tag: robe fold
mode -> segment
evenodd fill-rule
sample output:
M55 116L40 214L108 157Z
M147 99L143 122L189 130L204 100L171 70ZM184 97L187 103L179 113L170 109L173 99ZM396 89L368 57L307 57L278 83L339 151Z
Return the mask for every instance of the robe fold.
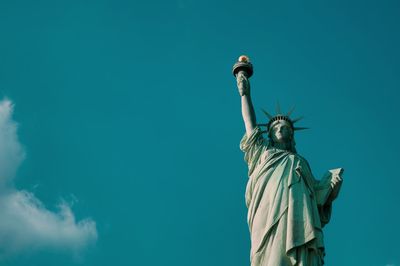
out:
M245 154L245 161L247 162L249 179L247 184L245 197L248 210L248 222L251 238L251 266L316 266L323 265L324 249L322 226L329 222L331 207L330 203L317 204L315 193L315 188L319 183L313 176L306 160L296 153L272 147L267 140L263 137L260 129L257 126L249 137L245 134L240 143L240 148Z

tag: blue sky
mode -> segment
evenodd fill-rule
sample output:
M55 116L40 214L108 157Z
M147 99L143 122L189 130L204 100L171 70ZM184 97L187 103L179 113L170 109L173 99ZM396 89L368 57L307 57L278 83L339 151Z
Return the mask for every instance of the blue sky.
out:
M0 233L10 238L0 241L2 265L96 265L247 265L249 258L249 240L244 199L247 169L238 146L244 130L240 112L240 101L230 68L240 54L248 54L253 61L255 74L251 79L253 99L259 123L265 121L260 108L273 111L278 100L285 111L296 105L294 116L306 116L299 124L312 128L296 135L297 151L308 159L316 177L320 177L328 168L345 167L344 184L339 199L335 202L332 221L325 227L326 265L400 265L399 225L400 177L397 171L399 144L398 106L400 78L400 39L398 31L400 4L395 1L310 1L306 2L276 1L103 1L1 1L0 6L0 93L3 100L0 110L1 126L11 131L9 135L1 133L2 158L16 158L0 162L6 167L16 168L0 196L16 195L36 211L39 218L43 218L43 231L30 229L28 222L23 228L28 232L23 243L1 223ZM16 233L20 225L12 220L13 210L0 206L2 211L8 210ZM56 234L61 227L75 233ZM17 248L9 251L11 241Z

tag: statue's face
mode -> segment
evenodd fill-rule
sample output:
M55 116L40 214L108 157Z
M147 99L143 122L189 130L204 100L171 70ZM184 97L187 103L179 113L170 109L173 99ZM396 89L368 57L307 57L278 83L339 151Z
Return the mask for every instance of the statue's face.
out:
M293 131L291 127L287 122L283 121L279 121L272 127L270 136L274 142L281 143L285 143L290 142L293 136Z

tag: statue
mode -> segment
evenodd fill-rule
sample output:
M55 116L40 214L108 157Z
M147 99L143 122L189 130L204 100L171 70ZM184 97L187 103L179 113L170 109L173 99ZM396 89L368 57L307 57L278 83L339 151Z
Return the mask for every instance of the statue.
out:
M247 56L241 56L233 68L241 98L242 113L246 132L240 143L240 148L245 154L244 158L248 165L248 180L245 197L248 210L247 218L251 237L251 252L250 256L251 266L319 266L324 264L324 254L325 256L322 227L330 221L332 203L337 197L342 184L342 168L329 170L321 180L317 180L313 176L308 162L297 153L295 146L294 132L305 128L296 127L295 123L300 119L290 119L291 111L285 115L277 107L277 114L273 116L263 110L269 119L267 124L257 124L255 114L250 95L250 86L249 79L253 72L252 64ZM264 138L263 133L267 133L268 137ZM259 127L266 127L265 132Z

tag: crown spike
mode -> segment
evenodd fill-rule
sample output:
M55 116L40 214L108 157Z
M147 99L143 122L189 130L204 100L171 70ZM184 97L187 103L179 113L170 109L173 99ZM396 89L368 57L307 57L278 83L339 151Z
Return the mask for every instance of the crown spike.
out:
M277 101L276 110L277 115L280 115L281 114L281 110L280 106L279 101Z
M290 116L295 109L295 106L293 106L287 114L287 116Z
M310 129L307 127L294 127L293 130L296 131Z
M299 117L295 119L292 120L292 122L293 124L299 121L305 117L302 116L300 117Z
M262 109L262 110L266 116L270 119L274 118L273 117L273 116L269 114L266 110Z

